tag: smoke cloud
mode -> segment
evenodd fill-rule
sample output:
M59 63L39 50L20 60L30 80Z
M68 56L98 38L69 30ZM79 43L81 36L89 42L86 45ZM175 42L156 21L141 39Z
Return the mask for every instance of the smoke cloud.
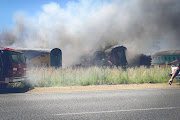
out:
M91 0L87 1L83 0L79 0L78 2L68 2L65 8L57 3L53 3L46 4L42 6L42 11L34 16L28 17L24 15L16 13L14 18L16 25L14 28L8 31L2 31L0 34L0 46L19 47L23 46L29 48L53 48L57 47L61 49L63 53L63 63L65 66L73 64L78 60L81 55L86 54L97 49L104 49L111 46L116 45L122 45L127 47L128 51L132 51L133 54L140 53L149 53L156 52L162 50L180 49L180 42L179 38L180 32L180 0L113 0L101 1ZM128 58L133 57L129 53Z

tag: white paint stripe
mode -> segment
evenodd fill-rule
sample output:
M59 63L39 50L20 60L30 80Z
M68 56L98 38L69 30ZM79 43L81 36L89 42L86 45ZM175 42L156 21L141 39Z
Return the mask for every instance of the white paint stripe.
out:
M62 116L73 115L77 115L90 114L94 114L109 113L124 112L140 111L144 111L157 110L167 110L172 109L176 109L179 107L168 107L164 108L154 108L140 109L135 109L123 110L119 110L105 111L90 112L73 113L69 113L57 114L54 115Z

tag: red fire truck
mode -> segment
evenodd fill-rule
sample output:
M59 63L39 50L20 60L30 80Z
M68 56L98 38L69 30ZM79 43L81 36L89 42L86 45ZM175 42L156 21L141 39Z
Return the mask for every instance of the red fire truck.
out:
M6 48L0 48L0 85L2 86L6 86L10 83L21 82L26 80L26 62L25 57L23 53L14 49Z

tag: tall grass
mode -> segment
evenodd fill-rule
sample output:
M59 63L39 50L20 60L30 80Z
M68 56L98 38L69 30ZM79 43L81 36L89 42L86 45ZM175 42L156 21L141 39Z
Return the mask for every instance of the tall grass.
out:
M28 74L29 79L34 86L38 87L69 86L76 86L97 85L101 85L105 84L109 85L122 84L131 84L152 83L162 83L166 82L170 79L169 75L171 72L171 68L166 66L167 67L160 67L156 66L149 68L144 67L126 68L128 69L124 70L121 68L96 67L84 68L64 68L66 69L61 68L57 69L51 68L37 68L29 69L27 74Z

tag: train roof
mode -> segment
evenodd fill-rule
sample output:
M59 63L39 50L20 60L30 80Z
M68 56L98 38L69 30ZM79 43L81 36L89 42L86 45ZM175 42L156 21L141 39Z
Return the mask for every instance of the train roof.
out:
M28 51L41 52L46 52L50 53L51 49L47 49L35 48L16 48L16 50L23 51L27 51L28 53Z
M111 52L113 50L118 49L122 49L126 50L127 48L123 46L115 45L117 46L114 46L104 51L107 53L107 52Z
M16 50L21 51L24 53L27 58L27 59L31 59L40 55L49 55L51 51L51 49L47 49L35 48L16 48Z
M158 52L152 55L153 56L158 56L171 55L180 55L180 50L170 50L168 51L164 51Z

